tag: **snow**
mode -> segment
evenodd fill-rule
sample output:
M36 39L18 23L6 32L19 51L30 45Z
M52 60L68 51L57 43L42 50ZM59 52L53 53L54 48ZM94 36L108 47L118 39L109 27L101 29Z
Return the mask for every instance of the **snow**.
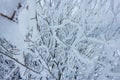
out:
M23 79L28 80L26 79L35 78L35 80L64 80L119 80L120 76L119 67L120 69L120 22L119 24L120 18L120 0L101 0L103 1L95 0L87 0L83 1L75 0L66 0L62 1L56 0L57 1L51 0L41 0L41 2L35 2L37 0L0 0L0 13L10 17L16 9L17 12L18 23L8 19L3 16L0 16L0 38L5 38L10 44L15 45L18 50L18 55L13 55L12 57L6 56L12 59L9 60L15 59L17 60L16 65L20 67L20 73ZM17 9L19 3L23 4L21 9ZM11 75L16 68L10 73ZM0 43L0 51L2 49Z
M23 3L25 1L23 0L6 0L8 1L4 0L1 0L0 3L0 13L2 13L6 15L11 16L16 9L17 11L18 3Z
M5 38L13 44L14 44L19 48L24 48L25 47L23 39L22 32L19 31L18 24L17 24L2 17L0 17L0 36Z

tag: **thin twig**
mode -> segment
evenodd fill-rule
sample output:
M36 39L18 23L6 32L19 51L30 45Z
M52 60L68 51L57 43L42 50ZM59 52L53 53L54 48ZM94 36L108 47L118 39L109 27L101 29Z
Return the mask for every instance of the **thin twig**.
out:
M38 72L30 68L24 64L20 62L14 58L0 51L1 55L2 53L3 55L8 57L16 62L22 66L30 70L35 73L40 74L40 72Z

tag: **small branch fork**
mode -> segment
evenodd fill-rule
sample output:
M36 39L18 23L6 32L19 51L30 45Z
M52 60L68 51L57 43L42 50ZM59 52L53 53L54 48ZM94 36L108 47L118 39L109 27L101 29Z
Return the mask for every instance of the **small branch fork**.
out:
M1 16L5 18L14 22L16 22L12 19L14 19L16 12L15 10L10 18L9 16L8 16L2 13L0 13L0 17Z
M0 17L1 16L5 18L14 22L15 22L14 17L15 19L16 11L15 9L12 14L12 16L9 16L2 13L0 13ZM20 9L22 7L21 3L18 3L17 9Z

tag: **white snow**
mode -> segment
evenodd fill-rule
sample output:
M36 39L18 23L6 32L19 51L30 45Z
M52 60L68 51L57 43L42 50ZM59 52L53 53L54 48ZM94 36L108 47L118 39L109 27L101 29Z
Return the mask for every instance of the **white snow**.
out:
M119 20L120 22L120 0L111 0L107 2L105 6L100 6L99 2L92 1L94 2L92 3L96 3L96 5L92 5L90 7L86 6L87 2L82 1L85 3L80 5L82 6L81 8L77 6L78 4L73 8L70 19L69 18L64 20L62 24L53 26L55 24L53 24L48 28L52 29L53 33L52 38L56 40L62 47L66 46L68 47L64 41L57 36L56 35L55 31L65 27L66 24L70 23L77 26L79 30L78 31L77 37L73 44L74 45L69 46L71 47L71 50L67 53L70 53L68 57L71 61L72 63L72 58L81 60L84 64L88 65L88 71L87 75L89 75L92 71L97 62L102 64L106 67L105 70L106 71L105 73L101 72L105 76L108 72L111 67L110 64L108 66L109 60L117 61L112 56L115 51L120 57L120 32L116 32L118 31L115 29L119 29L120 25ZM28 52L27 51L28 46L29 45L24 42L25 38L25 36L32 27L33 29L32 36L32 40L34 41L40 38L36 26L37 21L35 19L36 11L38 11L38 14L40 10L42 14L42 10L40 9L37 10L38 6L36 4L34 0L28 1L30 0L27 0L27 5L29 6L29 10L24 9L20 11L19 15L18 16L18 23L12 21L2 16L0 16L0 38L2 37L4 38L12 44L16 46L21 52L21 55L15 55L14 57L19 61L22 63L24 63L24 61L22 53L24 51ZM24 3L25 0L1 0L0 3L0 13L1 13L8 16L9 17L12 15L15 10L17 10L18 3ZM75 45L80 43L78 42L81 41L85 41L83 40L88 40L88 42L93 42L89 44L92 44L99 45L99 44L103 46L99 46L97 50L100 50L102 51L102 49L104 45L103 54L102 53L96 56L95 58L91 59L90 59L84 56L90 56L92 53L90 53L93 49L93 53L94 53L95 48L93 48L98 46L91 45L88 47L86 47L86 53L84 54L79 53ZM53 18L55 17L56 23L59 15L60 14L68 13L66 12L68 11L64 12L65 9L58 10L58 11L56 9L56 14L52 14L52 11L48 11L48 3L46 7L45 5L47 4L44 4L44 0L42 0L41 3L43 7L45 6L45 10L46 14L41 16L49 17L48 16L48 15L53 15L51 19L54 20ZM48 75L49 67L46 63L42 58L41 55L40 58L42 69L44 65L44 69L41 76L46 76ZM104 62L102 62L96 61L99 55L103 56L103 55L107 57L107 60L105 65ZM88 35L93 33L91 32L101 34L99 37L92 37ZM36 54L32 54L32 56L36 57L40 55L40 54L40 53L36 52ZM47 38L45 38L46 41L49 40L48 42L50 45L49 41L53 41L48 39L47 31L46 29L46 34ZM71 64L67 63L71 71L73 69ZM43 27L44 26L46 27L46 25L44 25L44 20L43 21L43 26L42 23L39 23L39 25ZM44 45L47 51L46 55L50 53L49 52L46 45ZM112 24L111 23L113 19L114 17L116 21ZM101 28L101 30L95 32L95 27L96 29ZM81 18L81 22L77 21L79 17ZM39 18L38 21L42 22L42 18ZM92 6L93 12L90 12L89 9L90 11ZM119 74L115 74L115 75L120 76L120 72ZM66 39L70 39L68 35ZM58 70L54 69L54 73ZM107 42L107 39L104 39L105 37L109 39L108 40ZM52 5L55 6L56 2ZM81 46L80 45L80 49L82 47L85 45ZM98 15L92 15L96 13ZM39 46L41 47L39 48L43 48L43 46ZM104 1L103 0L101 1L105 2L108 0ZM103 7L101 8L98 10L99 7ZM63 10L64 11L62 13L61 10ZM108 79L104 77L103 79ZM31 52L29 51L28 51L29 54ZM42 53L42 49L41 50L41 54ZM25 69L21 69L21 71L23 70ZM117 62L114 63L118 64ZM50 1L48 0L47 0L48 2ZM81 0L80 4L82 2ZM66 7L69 8L69 7L70 6ZM107 25L111 24L110 25L110 26ZM100 51L98 51L99 54ZM60 53L56 54L59 55L59 54ZM35 58L36 60L38 59L36 58ZM51 1L54 2L53 0ZM57 12L59 13L58 15ZM90 15L88 14L91 13ZM89 15L90 17L87 16ZM66 32L67 34L67 29ZM71 33L72 35L72 30ZM88 43L87 46L89 45ZM56 60L58 59L53 59ZM68 0L64 0L66 1ZM88 8L88 12L87 11ZM108 10L108 14L107 12ZM103 29L103 33L102 31Z
M13 13L16 9L17 11L18 3L22 3L26 0L0 0L0 13L2 13L10 17Z

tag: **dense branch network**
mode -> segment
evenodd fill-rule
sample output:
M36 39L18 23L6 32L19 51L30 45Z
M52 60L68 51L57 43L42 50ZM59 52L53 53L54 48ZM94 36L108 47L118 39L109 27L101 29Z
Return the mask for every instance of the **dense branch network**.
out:
M115 47L112 42L116 41L117 42L120 38L120 28L119 23L117 23L118 18L115 16L119 16L119 6L118 4L116 9L113 4L114 4L112 0L27 0L26 3L25 7L21 13L19 15L19 23L20 29L25 30L24 35L25 37L24 42L25 42L27 46L23 53L19 54L24 56L23 57L23 61L25 62L22 63L14 58L12 57L15 55L9 56L9 55L2 52L0 53L10 58L14 61L16 62L27 69L23 76L24 76L23 79L28 80L32 79L35 80L102 80L118 80L120 77L120 65L119 61L120 59L119 50L116 51ZM38 73L37 75L33 73Z

